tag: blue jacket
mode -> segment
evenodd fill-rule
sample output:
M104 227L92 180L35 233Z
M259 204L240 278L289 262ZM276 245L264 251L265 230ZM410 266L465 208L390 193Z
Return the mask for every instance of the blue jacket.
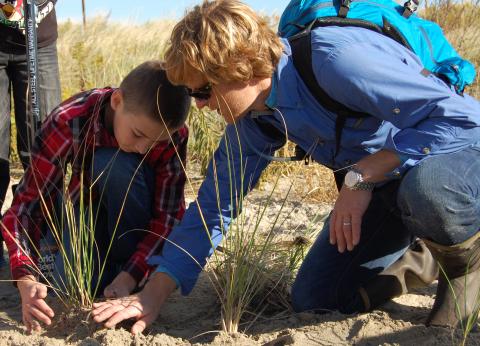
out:
M275 127L312 155L313 159L335 170L353 164L368 155L385 148L397 153L403 164L391 174L400 178L407 170L429 156L457 151L470 146L480 146L480 103L469 95L459 96L441 80L432 75L424 76L420 60L405 48L387 37L362 28L323 27L315 29L312 34L312 54L313 68L319 84L331 97L350 108L373 115L364 119L348 119L343 132L339 154L335 158L335 115L320 106L303 83L293 65L289 44L284 40L284 53L272 78L272 90L266 103L274 112L268 115L248 114L235 124L228 126L208 170L207 176L200 189L197 201L190 204L182 221L172 232L160 256L152 257L151 263L159 264L158 271L166 272L177 281L184 295L191 291L206 260L220 242L231 220L241 210L236 196L247 192L258 180L269 159L258 153L270 155L283 144L284 138L274 138L257 124L259 119Z

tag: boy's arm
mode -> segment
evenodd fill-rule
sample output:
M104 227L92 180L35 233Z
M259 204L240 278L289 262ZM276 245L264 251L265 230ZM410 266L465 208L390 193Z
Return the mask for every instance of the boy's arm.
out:
M164 241L171 231L175 224L179 222L185 212L184 189L186 178L185 172L188 134L188 129L184 126L173 135L174 143L170 143L161 156L155 167L155 186L153 216L149 228L141 242L137 246L137 250L125 265L123 270L127 272L135 279L137 283L147 276L152 268L147 262L147 258L153 254Z
M4 216L2 222L2 233L9 252L11 269L13 280L17 280L21 277L29 275L39 276L35 264L39 249L39 242L41 234L41 228L45 220L42 216L43 203L40 199L42 195L46 203L50 203L49 198L61 184L63 173L62 165L64 165L72 149L72 134L68 123L62 121L62 117L54 113L65 111L58 107L44 123L38 133L31 151L31 162L24 175L16 191L11 207Z

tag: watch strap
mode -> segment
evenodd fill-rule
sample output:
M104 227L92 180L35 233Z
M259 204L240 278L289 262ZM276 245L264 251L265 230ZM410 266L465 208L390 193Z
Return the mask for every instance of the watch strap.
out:
M357 183L351 188L349 189L353 190L372 191L375 187L376 184L372 182L367 182L363 181Z
M371 191L375 188L376 184L372 182L367 182L363 180L363 173L358 170L354 168L353 168L350 170L356 173L360 176L361 181L356 182L353 186L349 187L348 185L347 188L351 189L349 190L354 190Z

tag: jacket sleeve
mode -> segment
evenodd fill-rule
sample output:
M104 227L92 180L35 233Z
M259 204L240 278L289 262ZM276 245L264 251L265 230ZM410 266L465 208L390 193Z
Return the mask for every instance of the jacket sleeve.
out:
M152 258L152 263L159 265L160 271L166 272L175 279L181 288L182 294L187 295L192 289L207 259L213 252L225 235L232 219L236 217L241 210L241 195L244 195L255 186L264 168L268 165L269 161L258 154L260 151L270 156L282 143L277 142L264 134L252 119L246 117L237 122L236 125L228 125L221 141L209 165L207 175L199 190L197 199L190 204L179 226L174 228L166 243L160 256Z
M320 66L314 68L319 83L331 97L352 109L368 113L382 120L390 122L400 131L390 131L383 148L396 152L402 161L402 166L397 169L401 174L425 158L430 156L459 150L480 141L480 103L467 95L459 95L452 91L450 87L433 75L424 75L422 65L416 57L412 57L410 52L406 52L404 60L397 54L391 54L382 42L377 44L358 42L338 47L330 53ZM390 52L399 49L392 46ZM390 45L399 45L392 41Z

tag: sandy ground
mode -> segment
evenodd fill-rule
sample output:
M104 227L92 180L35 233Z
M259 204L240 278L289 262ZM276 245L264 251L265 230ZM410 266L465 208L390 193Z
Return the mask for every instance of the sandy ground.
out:
M144 335L133 336L127 331L131 324L126 323L116 330L106 330L92 323L87 316L80 315L56 317L53 326L40 334L27 335L21 323L21 308L18 293L11 283L7 282L0 283L0 345L81 345L85 346L102 345L188 345L193 344L216 345L318 345L458 345L459 341L450 330L439 328L426 328L422 323L425 319L432 304L435 290L435 285L421 291L403 296L387 304L381 309L368 314L346 316L334 312L321 315L305 313L297 314L286 311L276 315L258 319L249 329L234 335L227 335L220 332L220 308L217 297L206 274L203 274L191 295L184 297L176 292L166 303L159 317ZM303 208L298 208L298 198L292 198L285 208L293 211L287 221L279 227L279 231L290 236L305 229L308 220L319 213L327 213L330 207L316 203L303 203ZM467 345L480 345L480 333L472 332ZM9 280L9 270L3 267L0 271L0 279ZM263 199L253 197L250 203L260 205ZM278 208L272 208L272 217Z

